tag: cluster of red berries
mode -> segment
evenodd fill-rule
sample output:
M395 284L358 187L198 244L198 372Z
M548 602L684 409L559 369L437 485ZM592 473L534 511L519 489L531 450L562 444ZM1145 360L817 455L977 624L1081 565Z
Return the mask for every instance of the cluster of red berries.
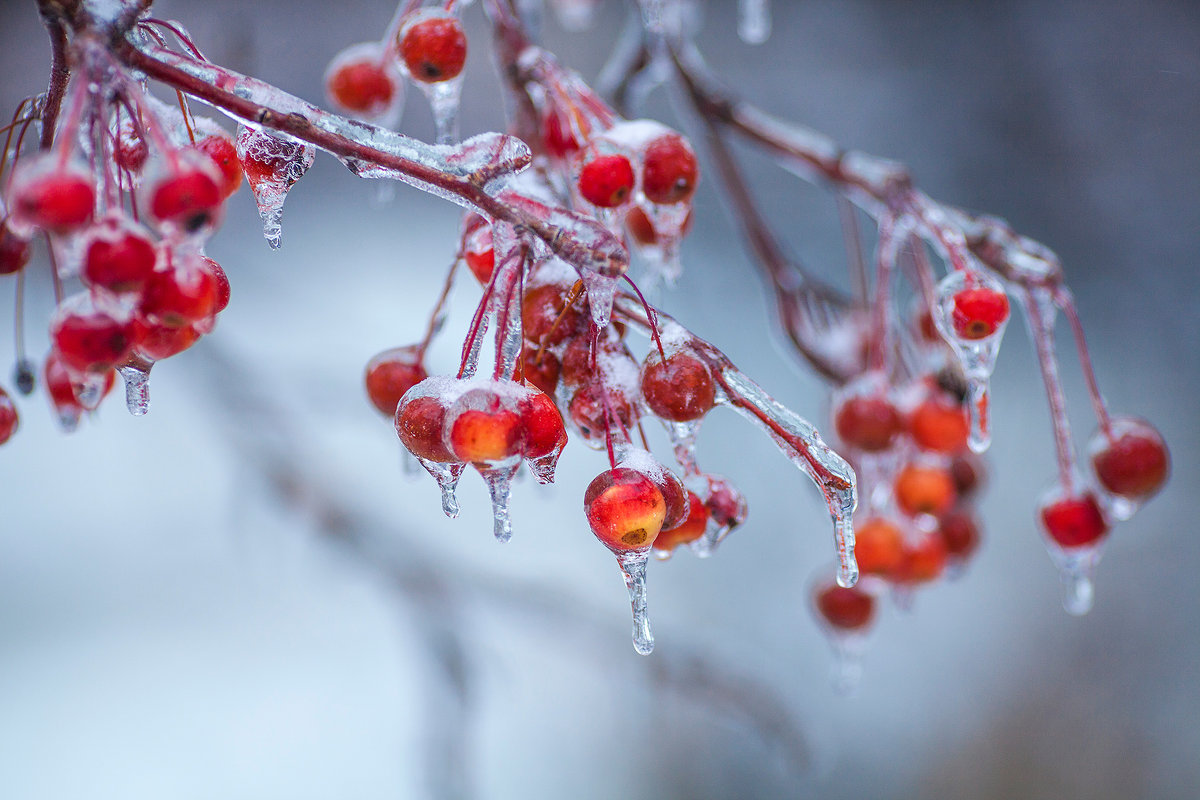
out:
M51 347L43 371L46 390L64 428L74 428L84 411L93 410L114 384L114 373L120 370L130 389L131 412L145 413L145 377L154 363L184 351L212 329L216 318L229 302L229 282L221 266L203 254L203 242L220 220L223 203L242 183L243 167L231 137L205 122L206 133L197 137L191 119L162 119L162 109L129 82L119 83L118 100L106 105L97 95L77 87L73 103L91 121L87 140L104 146L86 168L68 119L51 150L19 159L3 194L6 211L0 223L0 274L24 271L30 260L32 236L44 233L59 302L50 322ZM17 387L26 395L34 390L34 375L22 356L18 365ZM64 281L76 277L82 291L62 298ZM139 112L120 118L121 112L133 108ZM175 122L182 122L187 138L176 129Z

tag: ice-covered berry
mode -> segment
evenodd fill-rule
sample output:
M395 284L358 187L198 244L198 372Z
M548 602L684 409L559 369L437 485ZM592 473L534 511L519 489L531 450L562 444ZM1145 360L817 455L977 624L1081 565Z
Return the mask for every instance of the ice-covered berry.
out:
M666 509L663 495L647 476L633 469L619 467L600 474L589 485L584 496L584 508L590 527L599 540L614 551L642 550L650 547L661 530Z
M705 415L715 405L716 389L711 371L704 361L693 354L682 350L672 353L664 360L656 349L650 352L641 373L641 389L648 406L658 417L675 422L693 421Z
M415 17L402 27L398 35L399 53L408 73L414 80L426 83L435 83L453 79L461 73L465 64L467 49L467 40L461 24L457 18L451 15L418 13Z

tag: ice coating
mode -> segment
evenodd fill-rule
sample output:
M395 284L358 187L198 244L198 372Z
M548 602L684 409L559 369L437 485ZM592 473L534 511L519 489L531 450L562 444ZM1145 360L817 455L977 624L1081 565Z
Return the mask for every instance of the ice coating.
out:
M646 584L646 569L650 552L648 548L642 550L616 552L618 563L623 575L630 599L633 618L633 647L640 655L648 655L653 651L654 639L649 623Z
M849 464L826 444L811 424L767 395L759 386L730 365L722 365L720 377L731 404L745 417L768 433L788 458L816 483L827 503L834 525L834 539L839 563L838 583L847 587L854 585L858 577L858 570L854 555L853 511L857 506L856 478Z
M585 214L542 203L510 187L498 192L495 198L512 207L521 215L523 222L540 237L555 254L578 269L584 279L590 273L616 279L624 274L629 264L628 251L614 234Z
M771 17L770 0L739 0L738 7L738 36L748 44L760 44L768 40L771 30Z
M1064 609L1071 615L1080 616L1087 614L1092 608L1094 601L1094 572L1102 553L1102 546L1094 546L1065 550L1050 545L1051 555L1059 571Z
M552 5L559 23L564 30L574 33L582 32L589 29L592 25L599 0L553 0Z
M445 464L418 457L417 460L436 481L441 492L441 503L444 514L450 518L455 518L460 514L460 509L456 495L456 487L459 479L465 468L465 463L455 463Z
M527 250L510 224L498 221L492 228L492 245L496 267L488 304L488 312L495 321L496 377L505 377L513 375L522 346L521 278L525 265Z
M488 487L491 500L493 516L493 531L495 539L501 543L506 543L512 538L512 532L510 516L511 486L513 478L517 471L519 464L515 464L511 466L479 469Z
M458 138L458 117L463 81L461 74L453 79L431 83L417 82L418 86L429 101L435 124L436 142L440 145L450 144Z
M283 205L289 190L307 171L315 161L316 148L311 145L275 135L265 130L256 130L243 125L239 127L236 142L238 156L244 167L246 176L254 195L263 224L265 237L273 250L281 247Z
M141 416L147 414L149 410L149 373L152 365L146 362L136 363L131 362L118 367L118 371L124 383L125 391L126 406L130 414L134 416Z

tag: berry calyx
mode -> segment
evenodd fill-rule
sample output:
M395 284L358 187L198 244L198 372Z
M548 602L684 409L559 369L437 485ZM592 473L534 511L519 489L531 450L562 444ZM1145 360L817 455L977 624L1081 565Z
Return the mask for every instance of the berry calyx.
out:
M659 204L674 204L686 201L693 195L698 178L698 164L694 153L685 139L677 133L667 133L655 139L648 144L643 156L643 170L642 189L648 201Z
M0 222L0 275L14 274L24 268L29 261L31 256L30 242L16 235L5 221Z
M204 137L195 144L196 149L204 153L210 158L220 174L220 191L223 199L227 199L240 188L243 178L243 169L237 154L235 142L228 136L221 134L213 134Z
M1009 302L1005 293L983 286L969 286L954 294L952 300L953 306L950 317L954 332L963 339L978 340L991 336L1007 321L1009 314Z
M650 547L661 530L666 508L664 499L659 490L647 476L633 469L619 467L600 474L589 485L584 496L584 508L590 527L599 540L614 551L642 550Z
M65 234L78 230L91 222L94 212L96 197L93 181L89 175L69 168L58 168L26 178L20 173L14 175L10 192L13 216L34 227L56 234ZM31 163L32 170L37 170L36 163Z
M900 472L896 479L894 487L897 504L905 513L910 515L927 514L939 517L952 507L956 498L956 491L953 479L947 470L939 467L908 464Z
M617 154L599 155L588 161L581 169L578 180L578 190L585 201L602 208L615 208L627 202L634 187L635 177L632 166L625 156Z
M1100 435L1092 441L1092 462L1098 481L1111 494L1128 499L1139 500L1147 498L1157 492L1165 482L1169 474L1170 460L1166 445L1158 431L1144 421L1128 418L1122 418L1114 421L1113 439Z
M370 117L379 115L389 108L397 91L396 81L384 66L378 54L363 52L357 59L351 55L345 59L335 59L326 76L326 92L335 105L346 111Z
M4 389L0 387L0 446L8 441L17 430L19 419L15 405L9 395Z
M687 491L687 516L677 525L670 528L664 527L656 538L653 545L655 552L660 556L667 556L679 545L690 543L697 540L703 536L706 530L710 514L702 499L693 492Z
M409 346L386 350L373 357L367 364L365 376L365 385L368 396L375 408L389 418L394 418L398 404L408 390L427 378L428 374L421 363L417 348Z
M461 408L450 423L447 438L452 452L461 461L486 464L505 460L521 453L523 429L520 416L510 409L498 393L487 389L474 389L466 393L457 401L456 406Z
M131 227L119 225L99 227L86 247L81 273L82 280L90 286L98 286L117 293L136 291L141 288L154 270L157 254L153 241L146 235Z
M664 360L657 350L652 350L647 358L641 374L641 385L642 393L651 411L661 418L676 422L693 421L705 415L715 404L715 383L709 367L698 357L685 351L674 352Z
M465 63L467 48L467 40L461 24L457 18L448 15L427 17L405 25L398 35L399 53L409 74L414 80L425 83L435 83L453 79L461 73Z
M844 399L836 410L834 416L834 425L840 439L849 446L867 452L879 452L888 448L902 427L901 417L895 406L886 397L875 394L851 395Z
M814 600L818 613L832 628L847 631L855 631L866 627L871 621L874 613L875 601L871 595L857 587L846 588L830 582L817 590Z
M448 411L446 403L440 396L435 394L406 397L396 408L395 427L402 444L416 457L430 462L449 463L459 461L444 442L443 432Z
M903 533L896 525L882 518L875 517L867 520L855 527L855 556L861 574L887 576L892 575L901 565L904 559L906 545Z

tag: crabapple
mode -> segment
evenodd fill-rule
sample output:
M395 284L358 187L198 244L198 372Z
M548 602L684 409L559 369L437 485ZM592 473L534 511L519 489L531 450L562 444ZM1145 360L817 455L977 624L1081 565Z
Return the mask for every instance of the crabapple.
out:
M163 267L149 276L143 289L138 311L152 320L169 327L179 327L208 320L216 313L218 294L220 287L218 277L199 259L178 259L167 250Z
M53 154L46 153L44 159L31 159L28 163L22 162L19 169L14 171L9 190L9 200L13 217L27 225L56 234L67 234L78 230L92 221L96 200L96 194L93 178L82 170L69 166L63 167L45 159L54 159Z
M1103 538L1108 531L1108 525L1094 495L1090 491L1074 495L1063 493L1056 497L1043 502L1039 512L1039 517L1046 533L1060 547L1068 549L1093 545Z
M65 366L78 373L100 373L108 371L125 360L136 341L136 330L132 318L115 306L95 304L87 294L79 295L59 306L52 319L50 334L55 350Z
M878 452L889 448L896 435L900 432L902 425L900 414L890 400L879 394L868 393L851 395L841 401L834 413L834 425L840 439L849 446L867 452Z
M665 501L660 491L646 475L633 469L618 467L598 475L589 485L584 496L584 508L591 529L600 541L614 551L639 550L649 548L661 530L666 510Z
M364 46L353 46L335 58L325 76L326 93L337 106L346 111L370 117L378 116L389 108L398 91L397 81L383 64L381 49L376 44Z
M856 526L855 533L855 555L861 575L873 574L887 577L893 574L902 564L905 554L905 541L903 532L894 523L879 517L873 517Z
M8 441L17 429L19 420L16 408L11 398L4 389L0 387L0 446Z
M31 255L30 241L16 235L5 221L0 221L0 275L13 274L20 271L29 262Z
M523 455L530 459L538 459L561 451L568 440L561 414L551 397L540 391L533 391L521 404L521 420L523 427Z
M458 399L447 424L446 438L453 453L461 461L479 463L503 461L521 452L523 435L522 420L516 411L512 410L498 392L490 389L474 389L467 392Z
M406 395L397 406L395 418L395 428L402 443L414 456L431 462L448 463L459 461L444 442L443 433L448 410L445 400L437 394L425 395Z
M664 360L657 350L651 349L641 373L641 390L649 408L659 417L675 422L686 422L698 419L712 409L715 403L715 383L709 367L698 357L685 351L678 351L671 354Z
M157 220L177 225L188 232L195 232L212 222L219 210L225 196L223 190L224 181L213 159L206 154L201 159L191 158L180 158L149 187L149 212ZM180 157L193 153L200 155L197 151L178 150Z
M969 420L966 410L959 404L946 397L935 395L927 398L916 407L908 418L908 430L915 443L923 450L953 455L967 449L969 433Z
M148 319L140 315L134 315L135 337L134 353L150 362L159 361L182 352L192 346L201 337L201 332L193 324L172 327Z
M642 190L648 200L657 204L676 204L688 200L694 193L698 177L698 164L695 155L687 141L677 133L668 133L656 138L647 145L643 155Z
M374 406L383 414L389 418L395 418L397 405L407 391L428 377L427 373L421 362L418 348L410 346L385 350L372 358L367 364L365 376L365 385L368 396Z
M960 559L964 559L973 554L980 544L979 526L971 514L962 510L953 510L942 517L939 521L937 533L942 539L948 556Z
M449 15L419 15L403 26L398 35L398 51L411 78L422 83L435 83L453 79L461 73L465 63L467 48L467 40L461 24L456 17Z
M955 483L948 470L935 466L916 464L909 464L902 468L895 481L894 488L897 505L908 515L928 514L938 516L951 509L956 497Z
M992 335L1007 321L1009 314L1009 301L1004 293L986 286L968 286L954 294L952 304L951 320L954 332L963 339L974 340L984 339Z
M157 259L157 253L154 243L148 235L130 225L116 222L97 226L91 233L85 248L80 278L90 286L99 286L114 292L128 292L140 290L154 270Z
M228 198L240 188L244 173L241 162L238 158L235 142L228 136L224 134L213 134L204 137L194 145L196 149L208 155L220 174L220 190L223 198Z
M600 208L615 208L627 202L634 187L635 178L632 166L625 156L617 154L598 155L585 163L580 171L577 184L581 196L588 202Z
M893 578L899 582L915 584L933 581L941 575L944 570L947 559L947 547L943 538L935 532L923 534L917 541L906 544L901 562L893 573Z
M693 492L687 491L687 497L688 509L687 516L676 526L668 528L664 526L655 540L653 545L656 552L661 556L669 555L677 546L695 541L702 537L706 530L709 517L709 512L702 499Z
M626 393L619 388L606 386L603 381L597 379L587 382L575 392L568 405L568 414L584 439L593 442L603 442L610 423L627 431L631 429L637 420L637 412ZM609 420L609 410L613 418Z
M525 338L535 344L552 345L559 343L578 331L584 322L584 314L579 310L577 301L568 306L566 300L571 287L553 283L548 283L526 290L522 298L522 321Z
M816 591L814 599L816 609L824 620L834 629L849 631L864 629L871 621L874 613L875 601L873 597L861 588L856 587L846 588L831 582L823 586Z
M1166 481L1170 467L1168 450L1160 434L1148 422L1130 417L1114 418L1111 434L1106 435L1102 432L1094 437L1089 449L1096 476L1102 486L1111 494L1124 498L1138 500L1144 499L1156 493Z

